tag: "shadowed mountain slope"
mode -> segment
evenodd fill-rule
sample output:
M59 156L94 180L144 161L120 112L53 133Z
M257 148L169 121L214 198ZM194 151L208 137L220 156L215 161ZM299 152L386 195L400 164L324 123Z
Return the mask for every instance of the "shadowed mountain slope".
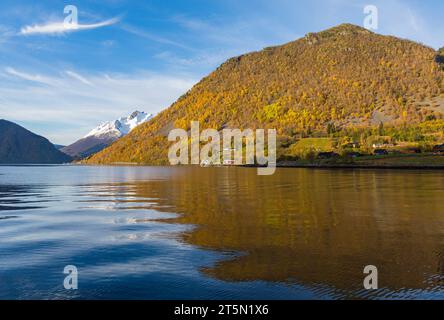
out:
M37 135L14 123L4 120L0 120L0 164L53 164L66 163L72 160L69 156L56 149L56 147L45 138Z

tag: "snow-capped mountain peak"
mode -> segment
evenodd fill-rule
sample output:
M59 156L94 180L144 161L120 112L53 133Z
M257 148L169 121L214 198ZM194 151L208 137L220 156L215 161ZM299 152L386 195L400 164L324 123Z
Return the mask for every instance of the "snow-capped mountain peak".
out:
M123 117L113 121L109 121L102 124L91 131L85 136L85 138L93 136L97 137L108 136L113 136L119 138L126 135L139 125L150 120L153 116L152 114L148 114L144 112L136 111L127 117Z

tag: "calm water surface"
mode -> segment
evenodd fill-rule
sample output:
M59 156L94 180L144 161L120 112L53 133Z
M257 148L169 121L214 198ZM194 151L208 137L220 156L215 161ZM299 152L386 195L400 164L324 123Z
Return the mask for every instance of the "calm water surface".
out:
M444 171L400 171L280 169L272 177L256 176L256 169L224 168L101 167L60 166L1 166L0 171L0 299L335 299L354 298L377 299L444 299ZM379 291L363 291L363 270L365 265L376 265L379 270ZM79 291L66 291L63 286L63 270L66 265L75 265L79 271Z

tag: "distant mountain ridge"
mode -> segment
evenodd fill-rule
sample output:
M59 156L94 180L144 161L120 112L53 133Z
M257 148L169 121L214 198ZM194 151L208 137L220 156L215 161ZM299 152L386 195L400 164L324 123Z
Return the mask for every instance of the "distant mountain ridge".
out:
M28 130L12 122L4 120L0 120L0 164L58 164L71 162L72 158L56 149L52 143L45 138L35 134Z
M54 147L58 150L59 150L65 147L65 145L54 144Z
M353 130L360 127L368 128L380 125L399 127L422 123L431 119L444 120L444 71L442 54L429 47L407 40L376 34L358 26L344 24L318 33L310 33L296 41L229 59L180 98L170 107L162 112L150 122L139 127L104 150L90 158L87 162L93 164L105 164L117 162L131 162L143 164L168 164L168 148L167 133L174 128L189 129L191 121L199 121L202 129L241 128L277 128L280 150L288 150L302 137L326 135L342 130Z
M95 153L100 151L118 139L126 135L139 125L150 120L154 115L138 111L134 111L131 115L112 121L108 121L103 123L89 132L85 137L68 146L61 149L61 151L75 158L82 158L87 157Z

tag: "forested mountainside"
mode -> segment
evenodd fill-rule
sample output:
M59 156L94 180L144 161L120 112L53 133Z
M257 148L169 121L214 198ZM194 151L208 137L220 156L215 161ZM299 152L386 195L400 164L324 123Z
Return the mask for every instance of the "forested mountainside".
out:
M301 138L336 134L360 138L371 135L383 126L400 139L427 139L438 141L443 138L444 98L444 73L442 53L418 43L389 36L383 36L353 25L344 24L319 33L311 33L296 41L230 59L223 64L150 122L140 126L128 135L92 157L86 162L100 164L119 162L130 162L148 164L167 164L168 142L166 137L172 128L189 129L191 121L200 121L201 128L277 128L280 143L279 154L291 153L292 147Z

